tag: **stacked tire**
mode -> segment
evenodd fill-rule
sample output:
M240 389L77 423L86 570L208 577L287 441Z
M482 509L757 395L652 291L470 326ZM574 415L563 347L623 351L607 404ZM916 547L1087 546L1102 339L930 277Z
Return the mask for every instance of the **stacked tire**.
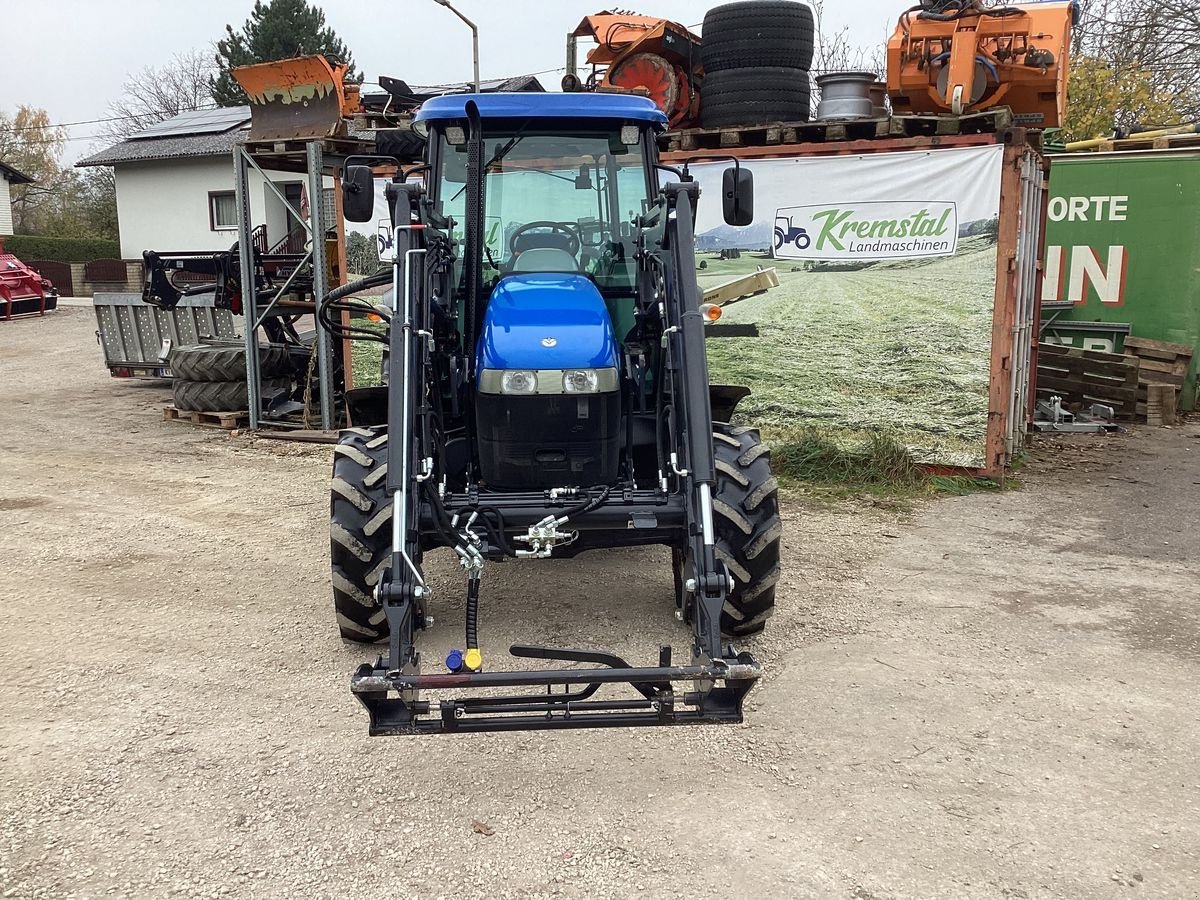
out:
M201 412L227 412L242 411L248 408L247 374L245 348L239 345L200 344L174 348L168 360L174 379L172 387L175 408L182 411ZM262 396L269 398L291 388L290 373L291 365L287 347L266 345L259 350L262 381Z
M796 122L809 120L811 106L809 73L814 53L814 18L810 7L793 0L747 0L714 7L704 17L701 52L705 75L701 93L701 120L705 127L756 125L771 122Z

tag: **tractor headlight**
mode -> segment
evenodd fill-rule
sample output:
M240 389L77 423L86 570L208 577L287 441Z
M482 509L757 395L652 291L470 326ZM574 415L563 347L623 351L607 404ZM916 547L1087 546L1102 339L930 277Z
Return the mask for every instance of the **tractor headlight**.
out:
M501 381L501 394L532 394L537 393L538 381L536 372L525 370L509 370L504 372Z
M562 381L564 393L597 393L599 389L599 377L596 369L570 369L564 371Z
M479 393L489 395L589 395L610 393L619 390L619 372L614 366L603 368L523 370L519 369L486 369L480 372Z

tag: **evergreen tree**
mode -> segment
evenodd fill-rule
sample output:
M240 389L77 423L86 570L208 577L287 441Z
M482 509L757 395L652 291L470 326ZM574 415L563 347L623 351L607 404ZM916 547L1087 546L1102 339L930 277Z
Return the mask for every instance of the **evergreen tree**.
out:
M218 41L216 57L219 73L211 82L212 96L220 106L234 106L247 104L247 97L228 71L233 67L305 55L321 54L331 61L348 64L347 81L361 81L349 50L326 23L323 11L303 0L257 0L250 16L239 31L227 24L225 37Z

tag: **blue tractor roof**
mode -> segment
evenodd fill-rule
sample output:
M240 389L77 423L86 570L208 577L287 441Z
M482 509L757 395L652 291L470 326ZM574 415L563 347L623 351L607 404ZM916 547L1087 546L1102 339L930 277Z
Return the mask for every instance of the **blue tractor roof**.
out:
M555 93L515 92L511 93L457 94L432 98L424 103L414 119L419 122L466 118L466 103L473 100L477 104L481 118L550 118L603 119L643 122L665 126L668 119L652 100L641 96L610 93Z

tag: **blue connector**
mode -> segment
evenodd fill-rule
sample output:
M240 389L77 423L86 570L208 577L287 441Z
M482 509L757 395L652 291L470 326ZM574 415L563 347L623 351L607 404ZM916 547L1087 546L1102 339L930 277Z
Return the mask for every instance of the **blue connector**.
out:
M451 673L457 673L461 671L463 667L463 652L457 649L453 649L447 655L445 662L448 669Z

